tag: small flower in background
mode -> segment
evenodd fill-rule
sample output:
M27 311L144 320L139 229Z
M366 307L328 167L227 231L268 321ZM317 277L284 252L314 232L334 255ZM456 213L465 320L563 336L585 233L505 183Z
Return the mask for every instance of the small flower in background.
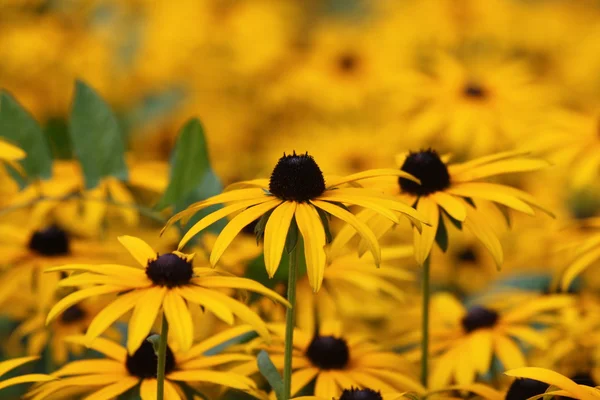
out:
M168 225L180 220L186 221L197 212L212 205L227 203L225 207L206 216L191 227L178 245L180 250L197 234L215 222L232 214L239 212L219 235L210 257L211 264L216 265L224 251L244 227L258 219L259 233L264 236L265 266L270 277L277 271L290 229L294 229L293 220L304 241L305 253L309 281L315 292L320 289L326 261L325 246L328 242L328 217L334 216L349 224L366 242L376 265L380 264L380 249L376 238L371 229L349 212L344 204L355 205L366 208L387 218L394 224L400 223L393 211L402 213L420 230L422 221L418 213L409 206L368 189L339 187L345 184L352 184L364 179L382 176L400 176L407 180L416 181L411 175L403 171L385 170L371 170L343 177L324 177L315 160L307 154L297 156L295 152L280 158L270 178L240 182L229 187L226 192L195 204L170 219Z
M193 323L189 310L190 304L197 304L205 308L227 323L233 324L234 315L254 326L258 333L268 338L270 336L265 323L244 304L222 293L218 289L232 288L253 291L266 296L280 303L288 305L287 301L275 292L252 280L222 275L210 267L194 267L192 263L194 255L177 252L162 254L158 254L143 240L130 236L122 236L118 239L140 265L135 267L113 264L90 265L86 264L70 264L46 269L47 272L71 271L80 272L64 279L59 284L64 287L84 287L67 296L54 305L47 316L47 322L52 321L67 309L86 298L114 293L120 295L103 309L91 322L85 337L89 344L119 318L133 309L129 324L127 343L127 348L130 354L134 352L148 335L158 315L163 311L172 329L172 333L178 345L183 350L189 349L193 341Z
M87 394L93 398L113 398L133 389L144 399L156 399L157 395L156 377L158 360L152 343L145 339L133 353L128 354L127 350L116 342L103 338L97 338L89 347L105 357L73 361L54 372L51 378L58 380L33 388L27 396L40 400L59 395L81 396ZM202 353L230 339L231 333L236 334L252 331L246 327L236 328L231 332L223 332L195 345L186 351L175 351L168 347L166 360L165 399L179 399L184 385L195 384L214 384L243 391L251 394L258 393L255 382L245 376L225 370L214 370L218 367L227 367L233 364L248 361L252 356L232 353L203 356ZM87 346L88 340L82 336L74 336L64 339L68 342Z

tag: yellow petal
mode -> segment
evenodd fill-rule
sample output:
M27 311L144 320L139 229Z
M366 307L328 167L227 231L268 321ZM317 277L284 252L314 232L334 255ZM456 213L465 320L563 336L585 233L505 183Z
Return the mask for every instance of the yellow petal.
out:
M52 376L43 374L28 374L26 375L19 376L7 379L1 382L0 383L0 390L1 390L7 387L12 386L19 384L26 383L39 382L43 382L55 380L56 378Z
M296 210L296 202L292 201L287 201L277 207L269 217L265 228L264 237L264 255L266 269L270 279L275 273L280 263L290 224Z
M335 193L340 191L338 190L331 190L318 197L320 200L338 202L362 207L373 210L397 224L401 223L400 222L396 215L389 208L385 207L378 203L376 198L372 198L364 195L356 195L340 193Z
M303 388L315 378L319 372L318 368L311 367L309 368L301 369L296 371L292 373L291 382L291 395L293 396Z
M133 387L138 383L140 379L132 376L128 376L124 377L116 383L106 386L90 395L84 398L84 400L109 400L117 397L128 390Z
M11 144L4 140L0 140L0 159L5 160L20 160L26 157L26 152L16 146Z
M7 372L29 362L39 359L39 356L32 356L30 357L23 357L11 359L4 361L0 362L0 376L4 375Z
M141 384L140 389L140 396L142 400L157 400L157 383L156 379L144 379Z
M561 290L566 291L574 280L579 275L587 268L591 265L595 263L600 257L600 246L595 249L584 254L575 259L566 269L561 280Z
M248 390L256 387L255 383L252 379L236 373L216 371L204 370L187 370L185 371L174 371L167 376L169 380L189 382L200 382L211 383L241 390Z
M232 325L234 321L234 317L232 312L227 306L220 302L215 300L211 297L203 296L202 288L189 285L176 288L173 289L188 301L199 305L205 308L227 324Z
M144 293L137 303L131 316L128 327L127 348L129 354L133 354L138 349L149 334L152 327L161 308L167 289L164 287L156 287L144 290Z
M78 360L69 362L63 367L53 373L54 376L61 377L72 375L87 375L92 371L95 373L116 373L121 372L126 373L125 368L126 366L115 360L107 359L90 359L86 360Z
M78 335L76 336L70 336L63 339L67 342L86 346L105 355L106 356L120 362L124 365L127 355L126 349L119 345L119 344L107 339L100 337L97 338L90 343L83 335Z
M516 343L504 336L496 335L494 338L495 353L505 369L519 368L525 365L525 359L523 354L519 348Z
M385 176L391 176L400 177L419 183L421 182L418 179L410 174L403 171L399 169L373 169L364 171L343 177L334 178L330 177L325 177L327 189L347 183L355 182L359 180Z
M193 237L206 228L223 218L234 213L252 206L270 201L271 197L265 197L261 198L257 198L239 202L226 206L213 212L201 219L189 229L181 240L178 246L178 249L182 249Z
M332 399L339 396L340 392L333 378L329 373L329 371L322 371L317 377L314 391L315 395L324 398L328 399Z
M453 219L460 221L464 221L466 217L466 210L465 206L461 201L445 192L437 192L432 195L439 206L445 210Z
M214 244L210 257L210 261L211 265L215 266L222 255L229 245L244 227L260 217L267 212L281 203L283 201L276 199L252 207L240 213L229 222L221 232Z
M139 222L139 214L135 206L135 200L131 192L127 189L126 185L116 178L110 177L108 180L107 188L111 198L117 203L116 207L121 215L124 222L129 226L136 226Z
M175 340L179 344L182 351L186 351L190 349L194 338L192 317L186 304L182 297L176 292L171 290L166 293L163 304L163 308L169 325L169 331L172 333Z
M482 185L482 183L471 183L459 184L447 189L448 193L459 196L482 199L498 203L529 215L535 215L534 210L525 202L516 197L509 194L502 190L503 185L487 184Z
M119 236L118 238L119 242L123 245L142 267L146 267L149 261L157 258L157 252L153 250L151 246L141 239L136 237L130 236Z
M477 237L488 250L492 256L498 268L499 269L503 262L503 251L499 240L487 221L476 211L474 210L468 213L467 219L464 221L463 226L471 232L476 237Z
M507 375L515 377L532 379L540 381L559 388L565 390L579 399L590 400L597 398L598 397L592 395L583 388L565 376L553 371L547 369L535 367L524 367L522 368L512 369L504 373Z
M186 362L188 359L192 362L198 357L207 351L219 345L235 338L253 331L253 327L250 325L241 325L222 331L196 344L188 351L178 356L178 362Z
M304 250L308 277L310 285L316 293L320 289L323 279L326 260L326 255L325 251L326 239L324 228L320 217L316 209L312 206L306 203L299 203L296 210L296 220L299 231L304 241Z
M423 265L430 253L434 243L439 221L439 210L436 202L428 197L421 197L417 204L417 210L427 218L427 222L431 225L427 226L423 226L421 234L418 232L416 228L413 228L413 237L415 249L415 258L420 265Z
M311 203L330 214L350 224L360 235L365 241L373 257L376 266L379 266L381 261L381 251L377 239L374 234L368 226L357 218L351 213L333 204L326 202L317 200L313 200Z
M280 295L261 284L251 279L227 276L207 276L209 277L198 278L201 286L209 288L232 288L249 290L263 295L268 297L289 307L290 305L288 301Z
M128 286L128 281L132 279L141 280L147 279L145 271L139 268L135 268L116 264L102 264L98 265L80 264L68 264L68 265L46 268L44 272L69 271L80 271L91 272L103 275L111 275L119 277L123 279L123 286Z

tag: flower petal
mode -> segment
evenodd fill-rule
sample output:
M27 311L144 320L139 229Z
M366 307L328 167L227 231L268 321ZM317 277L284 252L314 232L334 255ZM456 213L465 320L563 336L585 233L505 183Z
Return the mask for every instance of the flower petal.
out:
M451 195L445 192L437 192L432 195L435 199L436 203L442 208L454 219L460 221L465 221L467 211L464 204L459 200Z
M230 325L232 325L234 321L234 316L230 309L224 304L209 297L203 295L201 290L205 290L205 289L189 285L175 288L173 289L189 302L197 304L207 309L224 322Z
M171 290L166 293L163 304L164 312L170 327L170 331L175 339L179 344L182 351L186 351L191 348L194 338L192 318L187 305L179 293Z
M430 253L434 243L439 223L439 209L436 202L428 197L421 197L417 204L417 210L426 217L430 225L424 225L420 234L416 228L413 228L413 237L415 249L415 258L420 265L423 265Z
M92 297L100 295L122 291L123 287L109 285L100 286L87 288L77 291L63 298L55 304L49 312L46 319L46 324L52 321L58 315L71 306L76 304L86 298Z
M273 300L290 307L289 302L279 294L259 283L251 279L231 276L209 276L207 277L197 278L201 286L208 288L232 288L249 290L266 296Z
M134 386L138 383L140 379L136 377L130 376L124 376L122 379L97 391L90 395L84 398L84 400L109 400L114 398L125 392Z
M129 354L133 354L138 349L149 333L161 308L167 289L164 287L154 287L149 289L145 289L143 294L138 301L134 309L129 322L128 328L127 347Z
M133 236L126 236L120 236L117 238L119 241L138 262L141 266L145 268L150 260L153 260L157 258L157 252L149 245L141 239Z
M307 274L310 286L313 288L314 292L318 292L321 286L324 274L326 259L325 247L326 243L326 238L323 223L315 207L305 203L299 203L296 210L296 221L300 232L304 241L304 250L306 262Z
M266 269L270 279L275 273L280 263L287 236L291 221L296 211L297 203L294 201L287 201L278 206L269 217L265 228L264 237L264 255Z
M532 367L524 367L509 370L505 372L505 375L522 378L525 378L537 380L559 388L565 390L579 399L590 400L597 398L597 396L593 396L582 387L570 379L563 375L553 371L544 368Z

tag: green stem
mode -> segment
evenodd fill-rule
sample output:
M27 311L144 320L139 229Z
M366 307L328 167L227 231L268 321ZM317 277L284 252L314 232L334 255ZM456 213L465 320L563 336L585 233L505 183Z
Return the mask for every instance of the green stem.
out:
M423 271L422 280L423 292L422 315L422 328L421 351L421 382L425 388L427 388L428 380L429 332L429 314L430 292L430 256L428 256L422 266Z
M289 271L287 293L287 299L292 307L286 310L286 324L285 339L284 360L283 383L283 400L287 400L291 399L291 386L292 364L293 337L295 322L295 306L296 290L297 268L297 252L295 247L289 255Z
M157 378L157 400L164 400L164 389L165 371L167 348L168 328L168 322L164 313L163 313L161 329L159 347L158 357Z

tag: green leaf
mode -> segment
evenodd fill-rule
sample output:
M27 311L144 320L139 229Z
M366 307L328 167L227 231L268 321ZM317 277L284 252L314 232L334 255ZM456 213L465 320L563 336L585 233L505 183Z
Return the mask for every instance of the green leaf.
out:
M293 217L290 224L287 235L286 239L285 248L288 254L291 254L297 245L299 232L295 217Z
M76 81L75 95L69 121L69 130L74 153L81 163L87 189L97 187L103 177L112 176L124 181L129 177L125 160L125 147L122 134L115 115L105 101L90 87L80 81Z
M181 129L174 149L171 158L170 182L163 196L157 204L157 209L163 209L172 205L175 212L181 211L192 203L220 193L222 189L221 183L211 169L208 155L208 151L203 127L199 119L195 118L188 121Z
M436 233L435 240L438 245L443 252L446 252L448 248L448 234L444 221L443 214L440 213L439 218L439 222L438 227Z
M283 400L283 380L277 369L270 358L268 354L265 350L261 350L258 354L257 359L258 368L260 372L265 378L268 382L272 388L276 395L278 400Z
M50 179L52 172L52 157L49 143L47 138L40 126L36 121L12 96L3 91L0 96L0 135L19 147L27 153L27 157L20 162L28 178Z

